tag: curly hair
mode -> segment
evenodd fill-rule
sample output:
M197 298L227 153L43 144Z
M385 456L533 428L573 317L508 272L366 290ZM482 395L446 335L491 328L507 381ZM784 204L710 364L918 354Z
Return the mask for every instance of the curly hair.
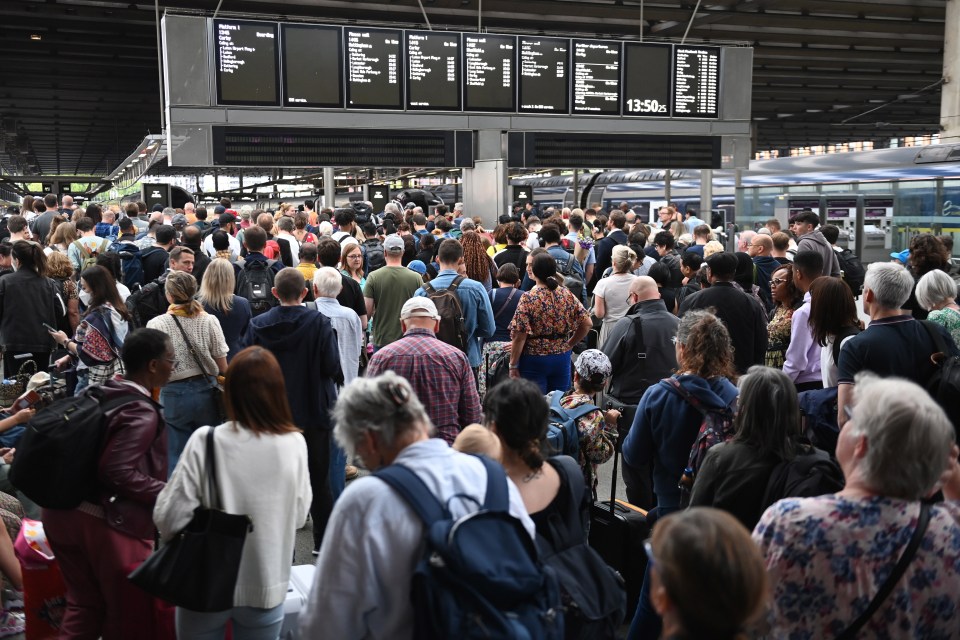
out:
M797 287L794 281L794 264L785 264L775 269L772 275L773 278L778 271L786 271L787 275L787 281L786 285L788 294L790 298L789 307L796 309L802 302L804 295Z
M911 272L917 279L931 270L942 268L949 263L950 256L943 244L937 237L931 234L919 234L911 239L909 246L910 252L908 263Z
M678 363L680 371L688 371L704 378L725 377L733 381L737 380L734 365L734 349L728 330L722 321L710 310L694 310L686 313L681 319L677 331L677 342L684 346L682 357Z
M462 234L461 243L463 247L465 267L469 278L482 283L490 276L490 260L485 250L479 234L474 231L468 231Z

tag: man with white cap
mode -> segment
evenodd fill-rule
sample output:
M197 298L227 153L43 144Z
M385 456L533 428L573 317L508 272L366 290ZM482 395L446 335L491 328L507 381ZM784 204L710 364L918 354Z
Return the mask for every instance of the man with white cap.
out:
M402 258L405 247L403 239L397 233L386 237L383 242L384 256L386 265L370 273L367 278L363 293L365 300L367 315L372 318L372 337L375 348L381 348L399 339L404 334L399 319L401 306L424 284L420 275L402 266Z
M481 409L474 376L466 355L463 351L439 340L436 335L440 322L440 315L433 300L423 297L412 297L403 304L399 316L403 337L376 352L369 362L366 376L375 376L390 370L407 379L423 404L435 429L434 436L442 438L451 445L462 428L481 419Z

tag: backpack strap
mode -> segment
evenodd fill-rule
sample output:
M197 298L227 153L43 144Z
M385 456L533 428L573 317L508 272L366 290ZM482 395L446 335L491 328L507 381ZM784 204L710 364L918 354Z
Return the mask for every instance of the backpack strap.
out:
M699 400L689 393L677 379L673 377L669 377L662 380L665 382L678 392L681 397L702 414L706 415L707 411Z
M72 243L78 248L80 253L83 260L90 258L92 254L80 240L77 240Z
M455 292L460 284L465 280L465 277L461 275L457 275L451 283L447 288L450 292Z
M935 351L931 356L931 358L941 353L946 358L950 353L942 336L936 328L937 324L927 320L919 320L930 336L934 344Z
M509 512L509 495L506 472L500 464L491 460L484 456L476 456L484 465L487 476L487 484L483 507L483 509L490 511Z
M563 271L563 275L569 275L572 273L573 269L572 265L575 260L575 255L571 253L568 257L566 264Z
M435 288L429 283L423 283L422 287L425 293L429 294L435 292Z
M383 481L397 492L408 504L424 524L425 528L429 529L433 523L450 518L447 510L427 487L419 476L409 468L399 464L392 464L372 474Z
M552 532L550 537L554 551L560 551L585 542L586 538L582 512L584 503L587 496L587 490L582 471L577 461L566 455L551 456L546 460L558 473L565 480L566 490L570 507L564 515L553 513L548 521L548 526Z
M588 403L572 409L566 409L562 407L560 403L564 393L556 391L551 394L550 409L562 418L564 423L570 422L569 430L573 432L565 435L573 442L579 442L579 434L577 426L577 421L590 413L599 409L598 407L592 404Z

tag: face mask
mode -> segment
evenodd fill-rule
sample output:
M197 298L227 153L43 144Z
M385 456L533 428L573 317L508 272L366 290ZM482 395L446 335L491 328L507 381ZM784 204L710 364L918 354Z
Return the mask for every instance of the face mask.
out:
M86 291L81 290L79 293L79 298L81 302L82 302L84 306L89 306L91 297L89 293Z

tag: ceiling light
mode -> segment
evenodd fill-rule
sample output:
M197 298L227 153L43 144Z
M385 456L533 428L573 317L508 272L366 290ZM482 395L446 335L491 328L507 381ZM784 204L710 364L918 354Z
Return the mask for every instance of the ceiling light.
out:
M39 34L30 34L30 39L34 41L38 41L42 40L42 36Z

